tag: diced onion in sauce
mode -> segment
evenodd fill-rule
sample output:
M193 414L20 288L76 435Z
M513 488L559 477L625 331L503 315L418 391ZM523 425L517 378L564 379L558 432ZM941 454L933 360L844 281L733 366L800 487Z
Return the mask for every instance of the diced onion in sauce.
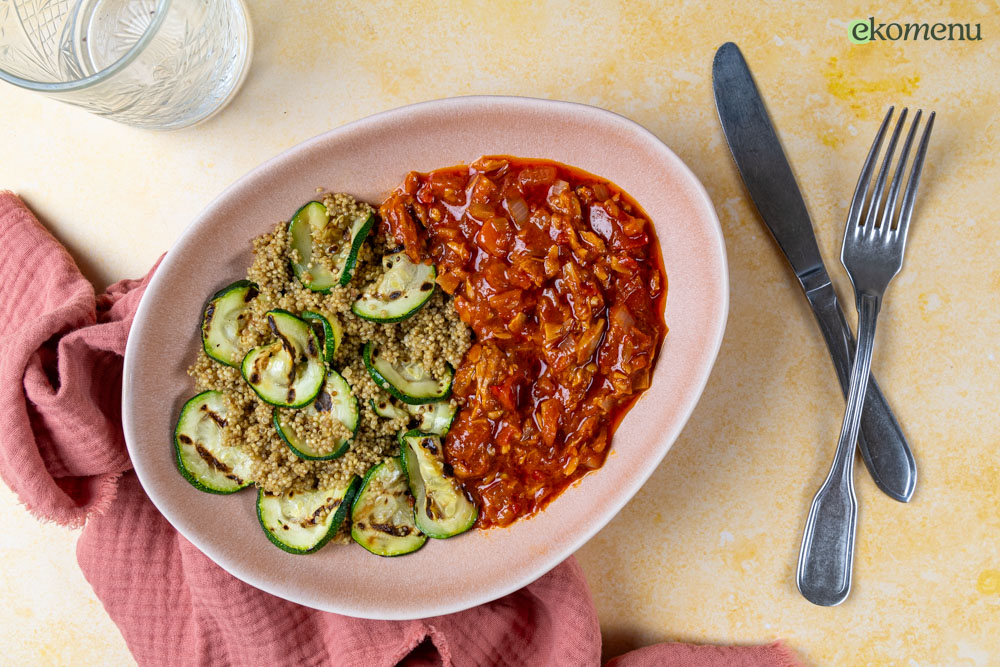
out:
M516 226L521 227L528 222L530 214L527 204L522 196L518 192L507 199L507 208Z

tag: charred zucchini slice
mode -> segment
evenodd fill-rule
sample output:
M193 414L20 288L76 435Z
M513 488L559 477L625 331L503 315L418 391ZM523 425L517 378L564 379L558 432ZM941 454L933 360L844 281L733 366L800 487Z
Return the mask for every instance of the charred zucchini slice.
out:
M294 213L288 225L291 248L298 252L298 261L292 260L293 272L303 285L313 291L327 292L339 282L339 276L314 260L313 254L313 236L323 230L329 222L330 217L325 205L320 202L312 201L305 204Z
M323 385L325 370L318 341L312 329L305 321L284 310L271 310L265 316L275 340L250 350L244 358L241 367L243 377L260 398L270 404L282 407L302 407L312 402L318 395Z
M466 494L444 460L441 440L438 436L411 430L401 438L402 448L401 459L408 481L410 491L414 498L414 518L416 527L430 538L446 539L467 531L475 522L478 516L478 508Z
M332 363L337 350L340 346L343 336L343 329L339 321L335 316L311 311L305 311L299 316L309 323L317 337L324 352L324 360L328 363Z
M231 284L215 293L205 306L202 325L202 336L204 351L209 357L229 366L239 367L241 359L239 352L239 337L246 325L248 304L258 295L258 286L254 283L244 279Z
M402 321L414 315L434 295L436 272L434 265L424 264L414 264L403 251L382 257L385 271L377 283L366 288L352 306L352 312L362 318L381 323L393 323Z
M280 495L273 495L259 489L257 503L257 518L269 540L284 551L294 554L309 554L318 551L336 534L347 515L361 481L359 477L353 476L348 482L339 487L301 492L290 492Z
M410 423L415 424L415 428L422 432L443 436L449 431L459 408L453 400L441 402L416 405L403 403L397 404L395 398L384 394L380 399L370 399L371 408L378 415L386 419L393 419L406 418ZM404 433L410 429L404 429Z
M344 455L349 450L351 441L357 430L359 418L358 401L351 391L351 387L339 373L331 369L327 373L325 385L314 401L299 411L306 420L323 419L332 416L339 420L351 434L333 444L329 451L323 451L322 444L301 433L296 429L293 418L294 410L282 410L276 407L273 413L273 422L278 433L292 451L300 458L307 460L332 460Z
M340 269L339 285L345 286L349 283L353 275L359 253L363 243L373 227L375 219L373 213L369 211L366 217L357 217L352 220L349 228L349 232L345 237L344 242L337 254L334 265Z
M373 411L379 416L388 419L396 419L410 416L409 412L401 409L393 403L391 398L387 396L382 396L377 400L373 399L369 399Z
M373 380L378 386L396 398L408 404L414 405L444 401L450 397L454 371L449 364L446 377L439 379L434 378L425 371L422 365L417 363L391 364L379 355L373 341L369 341L363 349L363 359L365 366Z
M352 538L370 552L380 556L396 556L414 552L425 544L427 537L418 530L414 522L413 499L409 490L406 476L398 458L392 458L372 467L366 474L360 490L352 506Z
M222 393L218 391L205 391L188 400L182 408L175 430L174 437L176 460L180 473L194 486L202 491L219 494L233 493L249 485L252 461L249 455L241 449L223 444L223 429L227 426L228 410Z
M450 429L456 415L458 407L454 401L442 402L418 405L406 405L407 409L411 415L420 419L420 423L416 428L422 432L442 436L446 435Z
M314 239L322 235L330 221L330 215L325 205L319 202L309 202L297 211L289 222L288 231L292 248L298 252L298 261L292 261L293 272L303 285L314 291L327 292L337 285L344 286L350 281L362 245L374 224L374 215L370 209L360 213L350 220L344 234L344 238L322 250L314 246ZM332 254L331 270L317 262L314 253L323 251Z

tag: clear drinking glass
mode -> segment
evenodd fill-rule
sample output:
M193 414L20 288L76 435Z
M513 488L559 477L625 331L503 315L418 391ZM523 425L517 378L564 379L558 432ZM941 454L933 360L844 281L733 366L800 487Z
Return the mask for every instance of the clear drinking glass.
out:
M242 83L249 68L252 50L252 30L243 0L0 0L0 79L136 127L165 130L186 127L210 117L228 103Z

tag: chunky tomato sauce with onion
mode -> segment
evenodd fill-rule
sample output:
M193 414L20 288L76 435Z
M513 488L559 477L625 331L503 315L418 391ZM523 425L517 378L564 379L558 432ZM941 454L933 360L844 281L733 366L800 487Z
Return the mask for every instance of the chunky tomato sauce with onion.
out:
M612 183L571 167L548 161L489 155L468 165L408 174L402 186L381 205L382 233L402 245L413 261L433 260L441 288L453 296L458 315L475 333L475 342L456 372L453 391L462 406L445 442L445 454L457 477L480 505L479 527L504 526L545 506L572 482L604 464L616 425L650 383L652 368L666 329L662 316L667 285L652 224L638 206Z

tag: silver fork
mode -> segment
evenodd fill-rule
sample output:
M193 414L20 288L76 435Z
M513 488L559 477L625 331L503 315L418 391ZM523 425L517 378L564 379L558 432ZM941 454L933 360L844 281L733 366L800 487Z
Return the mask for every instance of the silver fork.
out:
M907 108L901 112L884 155L882 165L869 197L876 160L893 113L891 107L883 121L863 167L848 213L841 258L854 287L859 318L856 357L851 371L849 392L842 429L831 470L812 502L804 533L797 570L797 587L804 597L816 605L831 606L841 603L850 593L858 505L853 482L854 455L863 403L868 382L877 316L888 284L901 268L909 224L912 216L917 188L935 116L930 112L900 204L898 198L908 157L923 112L918 110L908 133L887 195L883 196L896 145L906 120Z

